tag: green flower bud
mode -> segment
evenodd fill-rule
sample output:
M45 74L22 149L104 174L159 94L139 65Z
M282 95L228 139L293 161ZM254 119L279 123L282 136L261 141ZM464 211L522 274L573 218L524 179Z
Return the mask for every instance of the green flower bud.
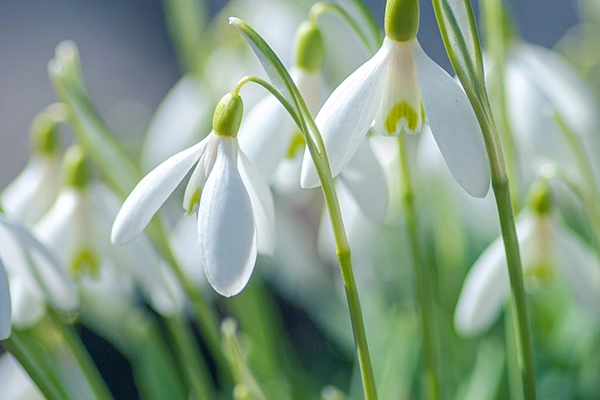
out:
M297 66L309 72L314 72L320 70L322 66L325 52L323 35L317 24L312 21L304 21L298 28L296 32L295 42L296 44L296 62Z
M391 39L397 41L409 41L416 37L419 27L419 17L420 13L418 0L388 0L386 4L384 23L386 36Z
M65 153L63 161L63 167L65 183L67 186L81 189L86 187L89 181L89 172L87 162L83 151L81 147L77 145L70 146Z
M236 137L241 123L243 112L243 103L241 97L232 93L229 93L221 98L216 107L213 117L213 131L217 134L223 136L229 136Z
M536 182L532 186L528 193L527 202L528 206L536 213L539 215L543 215L548 214L552 207L552 194L547 180L541 179Z

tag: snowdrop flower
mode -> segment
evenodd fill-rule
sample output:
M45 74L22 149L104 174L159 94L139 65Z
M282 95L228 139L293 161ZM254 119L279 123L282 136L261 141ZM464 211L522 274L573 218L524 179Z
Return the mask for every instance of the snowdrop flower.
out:
M31 132L31 156L27 165L17 178L6 187L0 196L0 200L5 211L27 226L32 226L50 207L54 201L60 188L60 149L58 133L56 129L56 124L65 120L66 112L64 106L58 103L50 106L37 116L32 123Z
M7 275L10 289L10 324L14 327L21 329L27 329L34 325L45 313L47 304L57 311L65 313L72 313L76 311L79 305L77 293L74 285L52 253L36 239L31 234L28 229L13 219L0 214L0 257ZM4 307L8 304L2 299L0 307ZM0 320L4 319L5 314L2 310Z
M300 195L300 174L305 145L304 139L291 118L277 99L272 96L267 96L253 107L239 133L240 146L257 167L262 176L272 181L276 190L283 194ZM375 221L381 221L385 217L387 209L387 188L381 167L371 149L368 139L364 139L352 160L339 176L338 185L343 184L348 188L364 213ZM313 116L321 103L321 72L324 56L324 40L320 29L313 20L307 20L298 27L296 38L296 59L291 71L291 75Z
M569 144L553 117L552 112L559 112L568 126L585 140L593 139L586 133L595 131L599 123L596 115L597 105L592 95L572 66L556 52L530 43L518 42L512 44L507 55L506 73L506 98L508 111L512 124L513 132L521 153L521 158L529 173L536 173L541 166L549 162L575 170L578 166L575 156L570 149Z
M252 273L258 252L271 254L274 246L274 212L273 201L268 186L239 147L236 136L241 122L243 106L241 98L236 94L231 93L224 96L217 105L213 120L213 129L206 138L199 143L173 156L161 164L142 179L125 201L114 222L111 239L114 244L123 244L129 242L143 230L160 207L192 168L196 166L190 178L184 196L184 208L188 213L197 212L199 251L208 281L215 290L224 296L232 296L239 293L246 285Z
M538 186L530 197L531 210L522 211L517 223L517 233L522 251L523 271L527 290L532 290L542 286L549 279L558 279L557 270L572 289L575 297L594 314L598 315L597 305L600 301L600 263L584 242L576 235L558 224L555 217L551 213L550 192L546 181ZM480 256L467 274L456 308L454 322L456 330L463 335L475 335L484 331L492 325L498 318L504 302L509 297L510 287L507 263L502 238L498 238Z
M11 327L11 303L8 279L7 274L0 259L0 340L4 340L10 335Z
M341 83L325 103L316 118L316 122L324 138L332 174L337 176L350 161L373 122L376 129L385 136L393 136L403 133L416 134L420 132L425 122L430 126L439 148L454 178L468 193L476 197L484 197L489 190L490 176L487 156L481 131L475 115L463 90L447 73L424 53L416 38L418 29L419 5L417 0L389 0L386 5L385 26L386 36L382 46L375 55ZM309 153L305 152L302 174L302 187L318 187L319 181Z
M91 184L84 154L80 147L73 145L67 151L64 158L64 186L52 207L33 228L36 235L47 247L53 251L72 279L84 285L101 282L108 285L115 285L127 290L133 289L133 282L137 283L150 304L157 311L164 315L170 315L178 311L180 307L176 292L149 243L140 238L126 248L118 248L110 244L110 222L116 213L114 196L105 186Z

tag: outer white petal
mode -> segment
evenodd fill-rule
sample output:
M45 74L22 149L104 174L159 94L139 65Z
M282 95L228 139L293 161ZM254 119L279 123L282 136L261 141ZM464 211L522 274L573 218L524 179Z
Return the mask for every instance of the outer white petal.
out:
M600 314L598 307L600 303L600 264L597 258L583 242L573 234L566 230L562 229L555 229L555 249L558 265L564 278L568 283L577 299L590 311L599 318Z
M29 162L19 176L5 188L0 197L2 205L8 214L14 216L25 225L29 227L35 223L52 205L60 189L60 159L56 156L41 156L33 155Z
M498 238L482 254L472 267L467 276L463 285L456 308L454 319L455 330L459 333L466 336L476 335L488 329L497 319L502 309L502 305L509 292L510 286L504 248L502 239Z
M11 329L11 298L9 289L8 278L4 269L2 262L0 260L0 340L4 340L10 335Z
M220 294L227 297L237 294L245 287L253 271L257 255L257 240L251 200L247 192L236 165L237 151L237 144L234 138L223 137L218 150L216 162L207 182L200 203L198 214L198 231L201 257L208 280L212 287Z
M482 133L473 110L465 94L459 85L438 65L425 54L418 42L414 39L413 48L417 69L417 74L427 121L450 171L457 182L471 195L477 197L484 197L489 190L490 182L490 173L487 154L483 139Z
M379 107L384 88L386 72L391 51L391 47L385 43L376 54L339 85L327 100L319 112L315 120L323 137L331 169L332 175L336 177L350 161L354 155L372 123ZM302 187L309 188L319 186L319 180L309 151L305 151L301 179Z
M251 200L256 226L258 245L258 252L269 255L273 255L275 244L275 213L272 195L269 186L250 161L241 149L239 155L238 166L241 177Z
M154 169L139 182L125 201L120 210L114 222L111 235L111 241L115 244L124 244L130 241L143 230L160 207L174 190L189 171L199 159L207 144L207 138L194 146L174 155Z
M502 304L510 292L510 285L504 245L501 237L493 242L479 257L468 273L460 293L454 316L454 325L458 333L467 336L474 336L488 329L497 319L502 309ZM520 243L529 242L535 231L535 217L530 214L524 214L519 219L517 226L517 233Z
M259 173L268 181L271 177L277 165L286 155L291 140L295 131L295 125L285 109L274 96L269 94L255 105L244 118L238 136L239 146L256 167Z
M374 221L379 222L383 221L387 211L388 193L384 173L369 144L369 139L365 138L359 148L355 155L348 165L342 172L339 177L344 182L366 216Z
M5 353L0 358L0 393L3 400L44 400L45 398L40 392L27 373L17 361L10 353Z
M206 90L198 79L188 75L180 79L164 98L152 119L149 125L142 149L141 162L144 171L149 171L167 159L173 154L177 153L197 142L202 129L210 124L210 108L206 106L209 97Z

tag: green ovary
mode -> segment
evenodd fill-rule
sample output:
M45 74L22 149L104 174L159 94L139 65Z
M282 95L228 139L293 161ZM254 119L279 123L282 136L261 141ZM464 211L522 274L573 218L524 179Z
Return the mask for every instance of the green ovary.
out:
M393 134L396 132L396 128L401 119L404 118L406 120L406 124L408 128L411 132L415 132L417 128L419 120L419 115L415 109L406 101L402 101L395 104L390 111L385 121L385 129L388 134Z

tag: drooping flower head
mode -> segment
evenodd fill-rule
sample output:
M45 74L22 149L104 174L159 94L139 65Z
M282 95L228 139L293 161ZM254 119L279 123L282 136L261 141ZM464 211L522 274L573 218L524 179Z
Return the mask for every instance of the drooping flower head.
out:
M558 223L556 216L552 214L551 194L547 182L534 185L530 194L528 208L522 212L517 222L517 233L522 251L524 281L526 288L531 291L545 286L550 280L563 279L571 289L575 298L592 313L598 316L597 304L600 300L600 263L588 246L580 237ZM490 327L497 319L510 292L509 276L503 241L499 237L479 257L466 276L457 304L454 319L455 330L466 336L478 335Z
M348 164L371 126L385 136L393 136L403 133L415 134L420 132L425 122L429 125L442 154L454 178L470 194L477 197L484 197L489 190L490 176L487 156L481 131L474 113L462 88L439 66L426 55L416 39L419 23L419 6L417 0L390 0L386 4L385 24L386 36L382 45L375 55L341 83L325 103L316 118L316 122L323 136L327 150L332 173L335 177ZM309 153L305 152L301 183L305 187L319 186L318 178Z
M243 106L241 98L235 92L224 96L217 105L213 120L213 129L206 138L199 143L171 157L154 169L140 181L125 201L114 222L111 237L113 244L124 244L130 241L142 231L157 211L193 167L194 169L185 191L183 207L188 213L197 213L199 249L203 266L209 282L216 291L225 296L232 296L240 292L248 282L256 262L257 252L272 254L274 241L274 212L273 201L268 186L238 146L237 135L241 122Z

